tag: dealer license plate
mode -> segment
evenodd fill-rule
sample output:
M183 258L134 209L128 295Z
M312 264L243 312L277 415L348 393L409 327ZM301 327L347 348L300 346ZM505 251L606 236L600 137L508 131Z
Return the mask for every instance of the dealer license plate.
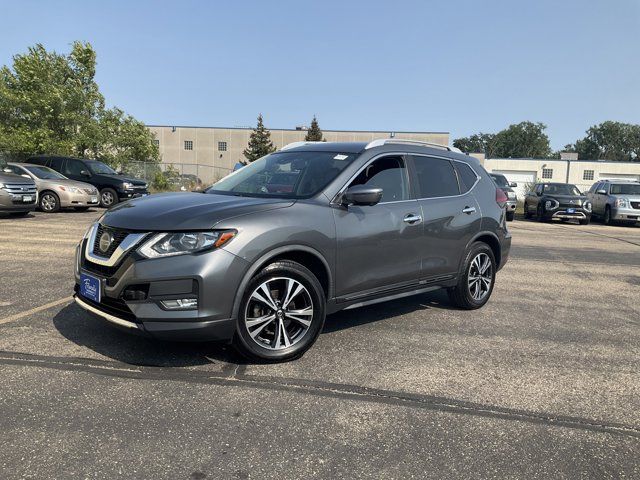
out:
M86 273L81 273L80 278L80 294L85 297L97 303L101 302L101 283L99 279L90 275L84 274Z

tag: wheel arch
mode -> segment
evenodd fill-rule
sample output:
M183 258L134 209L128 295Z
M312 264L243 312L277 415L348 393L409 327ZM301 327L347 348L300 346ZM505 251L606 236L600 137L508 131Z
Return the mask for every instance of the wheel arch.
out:
M290 260L299 263L309 269L316 277L320 283L324 291L327 300L333 297L333 280L331 271L329 264L321 253L311 247L304 245L286 245L274 249L264 254L254 261L245 274L236 292L234 300L232 314L234 318L238 318L241 302L247 286L256 273L269 264L281 260Z
M478 242L482 242L488 245L491 249L494 255L495 260L498 267L498 269L501 264L502 256L502 250L500 241L498 237L495 233L488 231L483 231L485 232L480 232L473 237L467 245L466 250L467 252L473 243Z
M37 194L38 198L37 199L37 206L41 208L41 201L44 196L44 195L49 193L54 195L58 200L59 207L61 207L61 202L60 195L56 193L56 192L49 188L46 188L41 191L38 191Z

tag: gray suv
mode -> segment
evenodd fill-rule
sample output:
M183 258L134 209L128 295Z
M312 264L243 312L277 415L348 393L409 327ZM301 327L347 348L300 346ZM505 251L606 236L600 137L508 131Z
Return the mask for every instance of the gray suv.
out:
M13 216L25 216L36 208L37 202L37 191L35 183L29 178L14 174L3 160L0 160L0 212L7 213Z
M505 196L475 159L443 146L388 139L364 143L299 142L258 160L220 180L203 193L169 193L131 200L109 210L89 229L77 248L75 274L77 304L126 330L158 338L176 340L232 340L241 352L253 359L282 360L298 357L313 344L323 327L326 314L446 287L454 305L469 310L484 306L493 291L497 271L507 262L511 240L505 221Z
M613 222L621 222L633 224L640 221L640 182L636 181L612 180L603 180L594 184L587 193L587 197L591 202L593 206L593 214L603 219L605 224L610 224Z

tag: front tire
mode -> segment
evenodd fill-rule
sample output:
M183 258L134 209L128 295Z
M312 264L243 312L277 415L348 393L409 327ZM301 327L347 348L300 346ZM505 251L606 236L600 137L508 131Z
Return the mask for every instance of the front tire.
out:
M57 194L48 191L43 193L40 199L39 205L41 210L46 213L52 213L56 212L60 210L60 200Z
M585 218L587 219L583 219L579 220L580 225L588 225L590 222L590 218Z
M524 215L525 219L529 219L532 217L532 213L529 210L528 205L525 201L524 208Z
M537 219L539 222L543 222L545 221L544 214L544 210L542 204L538 204L538 206L536 212Z
M244 355L253 360L276 362L298 358L312 346L323 328L325 317L325 297L323 288L316 277L303 265L287 260L282 260L271 264L262 270L249 282L241 303L237 322L234 343L237 349Z
M611 225L612 223L611 212L611 208L607 205L605 209L605 211L603 221L605 225Z
M104 208L109 208L114 205L118 203L118 198L117 194L115 190L110 188L105 188L100 191L100 206Z
M458 284L454 287L448 290L449 298L454 305L462 309L468 310L477 309L486 304L490 297L495 283L495 277L497 268L494 254L491 248L486 244L482 242L477 242L472 245L465 258L464 267L458 280Z

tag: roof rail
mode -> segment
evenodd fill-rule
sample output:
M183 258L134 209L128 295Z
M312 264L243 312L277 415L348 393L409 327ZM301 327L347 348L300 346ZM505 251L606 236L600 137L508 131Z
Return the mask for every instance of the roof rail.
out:
M310 141L296 141L298 142L293 142L288 144L284 146L280 149L281 151L290 149L305 145L312 144L322 143L326 143L328 142Z
M408 144L413 145L426 146L436 148L458 153L462 153L462 151L455 147L450 147L446 145L439 144L428 142L413 140L390 138L386 138L382 139L377 139L370 142L366 145L365 150L387 144Z
M620 178L618 179L614 178L612 179L601 179L597 181L601 182L620 183L640 183L640 180L631 178Z

